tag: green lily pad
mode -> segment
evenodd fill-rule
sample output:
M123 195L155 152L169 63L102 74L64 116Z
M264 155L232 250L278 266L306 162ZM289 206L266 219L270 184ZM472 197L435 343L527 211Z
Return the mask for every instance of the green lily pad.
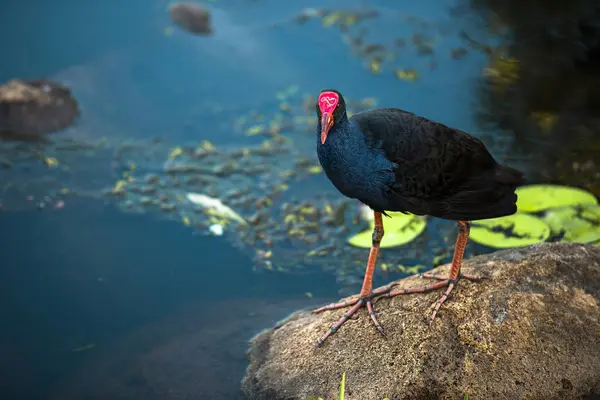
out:
M593 194L582 189L572 187L557 185L536 184L519 187L516 191L518 196L517 205L518 211L523 212L537 212L546 210L552 208L588 204L597 204L597 199Z
M509 216L483 220L473 221L470 233L470 238L474 241L492 248L510 248L527 246L533 244L543 242L550 236L550 228L544 221L539 218L526 214L517 213Z
M548 211L543 219L550 227L553 234L558 235L564 232L564 235L560 241L565 242L590 243L600 240L600 205L588 205L573 207L567 207Z
M426 226L426 221L424 217L394 212L389 212L390 218L384 218L383 222L384 226L384 235L380 245L381 248L388 248L400 246L410 242L423 232ZM372 244L372 233L374 225L374 221L371 221L369 229L348 238L348 243L353 246L363 248L370 248Z

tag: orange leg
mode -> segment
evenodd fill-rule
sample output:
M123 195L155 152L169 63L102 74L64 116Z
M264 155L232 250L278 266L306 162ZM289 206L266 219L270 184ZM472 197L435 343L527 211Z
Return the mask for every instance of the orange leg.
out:
M428 273L421 275L425 278L434 279L441 281L436 283L413 288L390 290L380 296L383 297L392 297L398 295L417 293L423 293L446 287L447 288L439 300L435 304L431 318L433 322L441 306L447 299L462 277L472 281L479 281L483 277L475 275L463 274L460 272L466 245L468 240L470 225L469 221L458 221L459 233L457 239L449 276L442 276Z
M384 234L382 215L380 212L374 212L374 228L372 238L372 246L370 251L362 287L359 296L355 299L343 302L330 304L312 311L316 313L328 310L333 310L349 306L353 306L335 323L331 327L316 343L315 349L319 347L325 342L327 338L333 334L350 318L357 312L359 308L366 306L371 319L379 332L384 335L384 330L377 320L375 313L372 306L372 299L376 296L383 294L389 291L392 288L387 286L372 291L372 285L373 275L380 246L381 240Z
M361 292L357 298L338 303L333 303L314 310L315 313L352 306L349 310L335 323L331 327L316 343L315 349L319 347L362 307L366 306L373 323L380 333L384 334L383 328L378 322L372 304L374 298L387 298L399 295L428 292L446 287L447 288L441 297L435 304L431 319L435 318L441 306L447 299L460 280L464 278L473 281L482 280L481 276L460 273L465 248L468 240L470 225L469 221L458 221L459 232L456 242L455 249L449 276L425 273L422 277L441 281L435 283L413 288L401 289L394 290L395 282L373 290L372 286L372 279L381 239L384 234L381 213L375 212L375 227L373 233L373 242L368 261Z

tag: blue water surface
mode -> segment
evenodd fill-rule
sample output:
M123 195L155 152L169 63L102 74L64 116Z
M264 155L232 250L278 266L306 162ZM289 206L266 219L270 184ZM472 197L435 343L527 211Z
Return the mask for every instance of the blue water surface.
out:
M239 398L238 383L244 373L246 340L296 309L335 299L339 288L333 276L316 271L298 276L253 272L251 258L222 237L198 235L182 224L148 215L125 214L104 201L71 199L62 210L0 213L0 391L2 399L90 398L187 398L183 395L161 392L166 386L178 384L207 398ZM412 83L367 73L364 63L351 53L335 29L323 29L319 23L269 25L289 19L305 7L350 8L364 2L328 1L222 0L210 3L215 27L214 37L195 37L176 29L170 37L163 32L170 24L166 11L168 1L47 1L31 0L0 5L0 39L5 56L0 63L0 80L47 77L68 83L81 104L82 118L72 132L83 137L136 138L165 137L175 142L209 140L218 145L234 145L245 140L230 129L234 116L273 101L276 91L297 83L303 91L315 93L326 87L335 87L355 98L376 97L380 106L397 106L465 131L477 131L473 118L474 88L485 62L484 55L473 53L459 63L446 56L439 59L437 68L425 71L420 82ZM381 24L373 39L409 36L414 28L393 16L396 10L441 24L453 25L447 0L372 2L382 10ZM423 60L408 52L402 60L406 68L420 66ZM435 51L445 55L460 42L450 38ZM220 103L228 112L212 113L207 106ZM319 177L314 190L331 186L325 177ZM313 152L314 137L307 138L306 148Z

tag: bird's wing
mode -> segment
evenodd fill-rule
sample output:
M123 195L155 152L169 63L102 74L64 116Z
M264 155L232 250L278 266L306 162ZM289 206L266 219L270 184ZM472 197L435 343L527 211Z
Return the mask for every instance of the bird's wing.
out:
M388 108L363 112L354 115L352 119L357 122L364 135L368 145L382 150L387 158L399 166L394 170L396 181L389 188L405 198L420 202L428 202L443 201L462 191L475 189L479 186L475 181L480 179L481 172L494 169L496 162L480 140L463 132L395 108Z

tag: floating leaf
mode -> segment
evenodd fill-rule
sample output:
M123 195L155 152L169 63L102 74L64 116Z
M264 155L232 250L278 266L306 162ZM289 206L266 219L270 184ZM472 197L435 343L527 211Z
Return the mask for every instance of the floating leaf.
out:
M324 27L328 27L332 25L338 21L342 15L342 14L338 12L334 12L322 18L322 24Z
M474 241L487 246L495 248L503 248L522 247L537 243L544 242L550 235L550 228L544 221L539 218L526 214L517 213L509 216L476 221L473 221L470 233L470 238Z
M212 142L207 140L203 140L199 145L197 150L196 148L196 152L201 151L203 151L207 153L211 153L216 152L216 148L214 144Z
M183 154L183 149L180 147L176 147L170 152L168 157L171 159L173 159L177 157L182 154Z
M517 207L520 212L538 212L552 208L588 204L597 204L597 200L593 194L582 189L558 185L551 185L540 184L536 185L530 185L521 187L516 190L518 196Z
M112 193L115 194L120 194L124 192L127 182L123 180L118 180L120 181L117 181L112 189Z
M575 207L567 207L548 211L543 220L550 226L551 230L554 235L563 235L560 241L565 242L590 243L600 240L600 206L596 205L586 205Z
M265 127L262 125L254 125L247 129L246 134L247 136L251 136L261 134L265 131Z
M412 69L397 69L393 72L398 79L403 80L410 82L414 82L415 81L419 78L419 74L416 70L411 68Z
M59 165L59 163L57 159L53 157L45 157L44 160L44 162L47 166L52 167Z
M381 242L380 247L385 248L400 246L410 242L423 232L426 226L426 221L424 217L407 214L390 212L389 214L392 218L384 220L384 235ZM372 235L374 224L371 220L370 228L349 238L348 243L356 247L366 248L370 248L372 244Z
M557 115L545 112L533 112L531 115L543 132L548 132L556 125Z
M501 56L499 57L495 57L490 65L486 68L484 68L484 75L492 80L492 82L496 84L496 89L504 89L518 80L519 76L519 61L512 57L506 58Z
M377 58L373 58L370 62L369 65L369 69L373 74L377 74L381 73L382 68L381 67L381 59Z
M320 174L322 172L322 168L320 166L316 165L312 166L311 165L308 169L308 172L311 174Z
M242 217L228 206L223 204L221 200L202 194L194 193L187 193L186 197L190 201L195 204L199 205L207 210L211 211L215 214L220 217L225 218L239 222L243 224L247 224L243 217Z

